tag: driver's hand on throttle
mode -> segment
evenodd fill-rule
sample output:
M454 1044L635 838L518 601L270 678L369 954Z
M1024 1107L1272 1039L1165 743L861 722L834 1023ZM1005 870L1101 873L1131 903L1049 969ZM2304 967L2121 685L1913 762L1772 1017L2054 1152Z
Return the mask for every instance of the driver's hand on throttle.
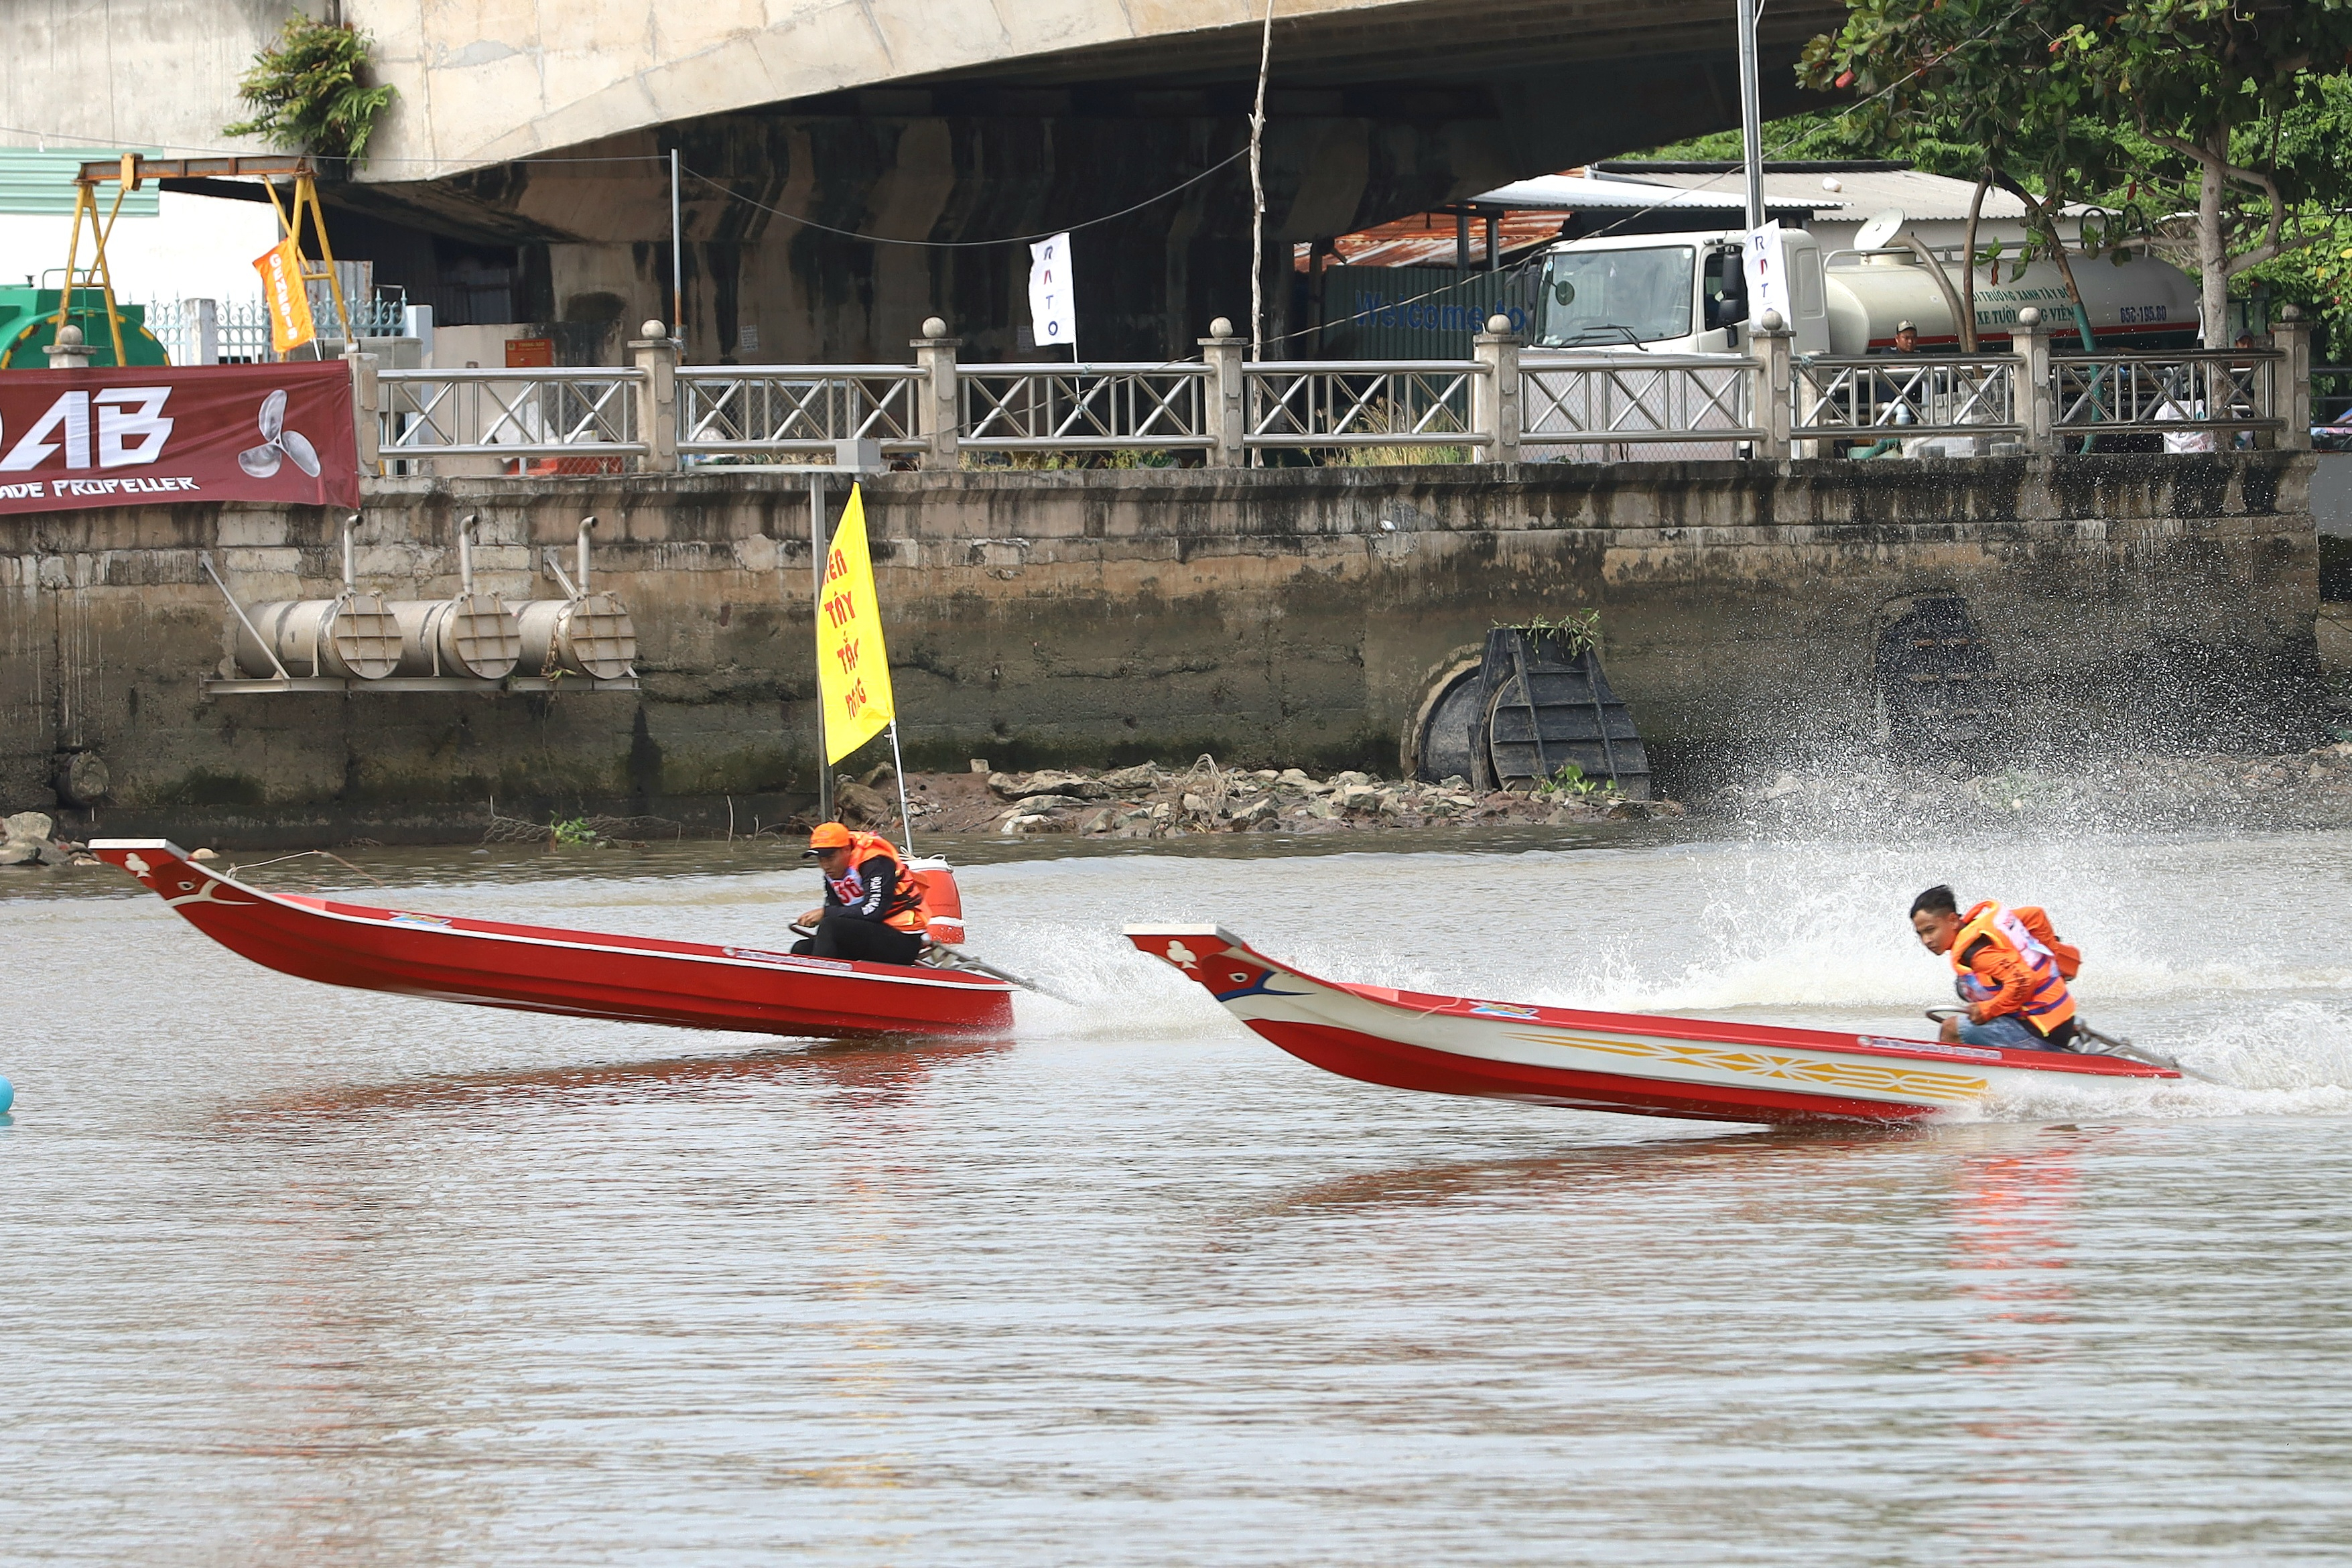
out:
M799 918L798 924L813 927L820 922L824 913L824 908L820 907L808 911Z

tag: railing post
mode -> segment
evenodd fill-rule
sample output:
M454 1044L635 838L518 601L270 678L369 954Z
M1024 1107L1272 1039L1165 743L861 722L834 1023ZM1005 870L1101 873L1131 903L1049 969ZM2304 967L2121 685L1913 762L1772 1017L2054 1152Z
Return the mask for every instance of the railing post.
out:
M1795 421L1792 354L1793 334L1777 310L1764 310L1750 336L1750 354L1754 363L1750 392L1750 423L1764 433L1752 448L1752 456L1759 460L1785 461L1791 456Z
M2012 338L2012 351L2018 360L2014 401L2019 422L2023 426L2023 448L2033 455L2048 455L2055 449L2057 419L2048 329L2038 308L2029 306L2020 310Z
M383 472L381 451L381 409L379 395L378 356L360 352L358 339L348 343L344 354L352 379L356 455L362 473L376 477Z
M949 336L946 321L934 315L922 322L922 335L911 342L919 373L914 393L920 406L917 426L926 441L925 468L951 470L960 467L961 417L957 353L962 340Z
M1236 335L1232 320L1220 316L1211 323L1211 336L1197 340L1209 373L1203 393L1206 402L1205 417L1212 443L1205 458L1209 467L1241 467L1246 463L1245 340Z
M643 336L628 344L640 376L635 391L638 437L646 449L640 461L642 472L676 472L680 467L678 449L678 409L676 381L678 346L660 320L648 320L641 328Z
M2275 438L2279 449L2310 450L2312 424L2311 364L2312 324L2297 304L2284 304L2273 326L2273 342L2281 357L2271 364L2273 379L2269 395L2275 407L2268 415L2284 420Z
M1518 340L1507 315L1498 312L1486 319L1486 330L1473 336L1474 356L1479 367L1472 386L1472 426L1475 433L1487 437L1484 461L1516 464L1520 458L1521 395Z

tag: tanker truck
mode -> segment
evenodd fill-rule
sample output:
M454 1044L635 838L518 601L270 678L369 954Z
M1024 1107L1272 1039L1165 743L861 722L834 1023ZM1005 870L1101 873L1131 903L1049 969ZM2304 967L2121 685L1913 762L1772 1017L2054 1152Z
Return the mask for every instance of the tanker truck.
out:
M1596 237L1561 243L1546 254L1528 347L1687 353L1739 353L1750 328L1741 231ZM1958 353L1961 265L1957 254L1938 258L1903 236L1900 213L1881 214L1856 237L1859 247L1825 253L1815 237L1802 229L1768 228L1786 292L1794 352L1856 356L1890 348L1899 321L1914 322L1923 353ZM2200 339L2199 297L2194 280L2161 259L2129 249L2072 261L2096 346L2110 350L2193 348ZM1982 352L2005 352L2020 310L2038 307L2061 353L2082 348L2063 277L2055 262L2042 258L2022 268L2007 258L1977 268L1975 310Z

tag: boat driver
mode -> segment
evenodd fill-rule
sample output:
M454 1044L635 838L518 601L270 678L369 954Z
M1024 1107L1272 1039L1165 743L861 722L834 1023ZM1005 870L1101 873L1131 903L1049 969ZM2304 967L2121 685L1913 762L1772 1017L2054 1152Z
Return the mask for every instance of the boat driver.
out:
M893 846L877 835L853 830L837 822L826 822L814 828L804 858L815 859L826 883L824 905L803 915L799 923L814 928L814 935L793 945L793 954L906 964L915 963L924 949L929 921L922 884Z
M1992 900L1979 902L1962 914L1950 887L1938 884L1920 893L1910 909L1911 925L1928 952L1948 957L1959 998L1968 1005L1967 1016L1944 1019L1940 1038L1945 1042L2009 1049L2072 1050L2075 1037L2075 1003L2066 984L2080 971L2080 950L2059 941L2044 910L2033 905L2007 909Z

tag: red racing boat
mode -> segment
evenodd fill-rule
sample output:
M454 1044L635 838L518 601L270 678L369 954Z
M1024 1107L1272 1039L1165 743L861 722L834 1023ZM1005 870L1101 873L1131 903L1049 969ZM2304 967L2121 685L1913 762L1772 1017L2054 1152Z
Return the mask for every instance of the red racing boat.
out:
M1217 926L1139 925L1125 928L1134 946L1171 964L1206 989L1256 1033L1304 1061L1341 1076L1395 1088L1685 1119L1748 1122L1913 1121L2053 1079L2179 1079L2176 1069L2120 1057L1983 1048L1927 1041L1655 1016L1626 1015L1483 1001L1320 980L1260 953Z
M204 933L242 956L285 973L328 984L439 1000L578 1016L764 1034L840 1037L877 1035L999 1033L1012 1026L1011 984L995 976L952 969L831 960L760 950L520 925L367 907L320 898L268 892L207 869L166 839L100 839L89 845L92 854L140 879Z

